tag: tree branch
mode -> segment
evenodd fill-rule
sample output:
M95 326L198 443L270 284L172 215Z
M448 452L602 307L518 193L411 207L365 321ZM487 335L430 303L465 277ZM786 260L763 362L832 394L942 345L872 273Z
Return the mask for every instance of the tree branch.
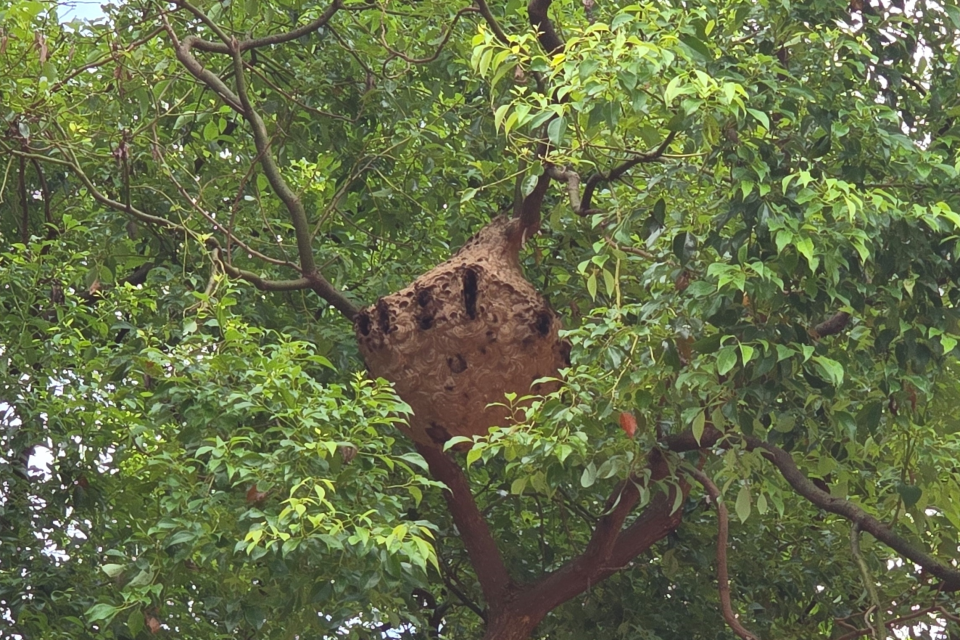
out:
M476 0L477 7L480 13L494 34L502 44L509 46L510 42L509 38L493 15L485 0Z
M892 629L893 627L934 612L945 613L941 607L932 606L911 613L884 623L885 627ZM868 635L874 631L873 629L858 629L839 637L835 640L853 640L860 637Z
M920 566L926 572L943 581L941 588L945 591L960 591L960 570L938 560L917 546L899 536L878 520L864 511L860 506L848 500L832 496L819 488L801 472L789 453L778 447L761 441L756 437L745 436L745 441L750 448L758 448L763 450L763 455L777 467L782 475L796 492L819 508L843 517L852 522L857 523L860 528L907 559Z
M309 34L326 25L336 12L344 6L342 0L334 0L322 13L318 18L311 22L283 33L238 41L236 45L240 52L288 42ZM230 55L233 47L229 44L229 40L218 34L225 41L221 43L212 42L196 38L191 46L206 52ZM215 32L218 30L205 14L185 0L174 0L177 4L191 12L199 19L209 25Z
M728 534L728 514L725 504L718 488L704 472L694 467L686 467L685 471L697 480L704 488L716 506L718 514L717 556L717 581L722 613L727 624L742 640L758 640L757 636L743 627L733 610L731 602L727 558Z
M623 568L639 555L678 527L683 513L673 510L677 489L686 492L687 488L675 486L666 492L657 493L631 526L622 529L623 523L638 502L640 496L635 477L619 483L607 501L605 515L600 518L584 551L561 568L545 576L529 587L519 599L529 611L546 613ZM670 468L660 450L653 450L649 457L649 467L652 473L650 483L669 477Z
M529 0L527 8L530 23L537 33L537 36L542 48L550 55L554 55L560 52L564 48L564 44L549 18L548 13L552 0Z
M575 213L582 216L588 215L591 211L592 198L596 189L600 184L617 180L629 170L638 164L656 162L661 158L677 135L676 131L671 131L660 145L653 151L645 153L638 153L632 158L606 173L595 173L588 178L579 208L574 209Z
M417 449L427 462L432 476L446 485L449 490L444 492L444 496L479 582L488 607L497 608L505 602L512 588L512 582L501 554L486 522L478 509L463 471L455 461L438 448L418 444Z
M336 0L316 22L285 34L241 42L228 36L201 11L185 0L177 0L178 4L186 9L211 28L224 42L220 44L207 42L195 36L189 36L178 42L176 34L164 16L164 25L174 45L177 58L191 74L214 91L233 109L243 116L251 127L260 164L271 188L283 203L289 214L294 228L300 263L300 269L310 286L304 288L302 279L272 282L263 280L254 274L231 267L224 271L247 279L259 288L266 290L292 290L309 288L352 321L358 311L357 307L319 273L313 253L312 239L305 209L298 195L287 185L271 152L271 142L264 122L254 107L247 92L242 52L247 49L285 42L310 32L326 23L340 6L340 0ZM218 76L203 67L192 54L192 48L232 55L236 91L231 90Z
M520 206L519 219L525 238L531 236L536 233L540 226L541 220L541 211L544 197L551 180L548 171L545 170L539 178L533 191L524 198Z
M380 30L380 36L381 46L393 56L402 60L410 64L427 64L437 59L449 40L457 23L462 16L467 13L475 13L479 11L476 7L469 6L459 10L455 15L450 25L433 54L424 58L416 58L410 57L405 54L390 47L386 39L386 25L385 21L381 21Z
M862 555L859 542L860 534L860 523L854 522L851 528L851 551L861 573L864 585L871 600L874 617L873 634L876 640L885 640L886 635L883 631L885 627L882 605L875 583L868 566ZM863 619L870 625L866 614Z

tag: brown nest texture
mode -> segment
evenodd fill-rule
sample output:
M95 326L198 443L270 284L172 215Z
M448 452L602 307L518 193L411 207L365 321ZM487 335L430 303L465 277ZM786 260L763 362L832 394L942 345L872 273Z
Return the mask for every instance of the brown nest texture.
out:
M497 218L473 237L451 258L428 272L404 289L382 298L358 314L355 321L356 337L370 373L393 382L400 397L414 409L408 434L419 443L437 447L453 436L485 435L491 426L506 426L511 418L506 403L505 393L541 395L557 389L556 382L533 384L538 379L557 376L559 368L569 365L569 346L559 338L560 320L542 295L523 276L518 257L525 237L518 219Z

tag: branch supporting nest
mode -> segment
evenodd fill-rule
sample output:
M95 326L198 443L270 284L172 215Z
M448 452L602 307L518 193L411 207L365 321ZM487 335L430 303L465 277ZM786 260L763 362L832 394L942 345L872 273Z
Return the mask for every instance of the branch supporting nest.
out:
M709 477L702 470L692 467L684 469L702 485L716 506L718 514L717 557L717 576L719 596L723 616L728 626L743 640L758 640L760 639L741 624L732 608L727 563L727 554L729 519L725 504L718 488Z

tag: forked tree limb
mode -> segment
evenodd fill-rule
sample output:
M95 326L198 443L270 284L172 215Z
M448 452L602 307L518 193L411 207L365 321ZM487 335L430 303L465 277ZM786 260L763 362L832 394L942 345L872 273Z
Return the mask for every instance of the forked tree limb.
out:
M315 20L286 32L262 37L239 40L236 45L241 52L254 49L280 44L294 40L314 32L326 25L337 11L343 7L343 0L334 0ZM197 38L192 44L195 48L207 52L228 55L232 54L232 48L229 43L229 39L225 39L221 36L222 43L212 42ZM215 31L219 28L201 11L185 0L174 0L176 4L191 12Z
M861 530L871 534L874 538L886 545L906 559L918 565L927 573L942 581L940 588L944 591L960 591L960 568L954 567L942 562L917 546L898 535L877 519L869 514L852 501L833 496L819 488L798 468L791 455L783 449L751 436L744 436L744 440L750 448L761 450L764 457L776 466L784 478L797 493L819 508L842 517L858 525Z
M593 195L597 187L602 184L614 181L622 177L625 173L638 164L657 162L664 154L677 135L677 131L671 131L655 150L645 153L638 153L631 158L606 173L599 172L592 175L588 178L580 205L575 212L582 216L590 213Z
M641 494L632 478L618 484L608 499L605 515L600 518L584 551L557 570L548 574L528 587L516 598L532 611L540 611L543 615L622 569L654 544L679 527L682 511L673 509L679 491L686 493L690 487L682 483L672 485L668 491L656 493L649 503L631 525L624 529L623 524L638 502ZM661 453L656 449L649 455L649 467L652 473L650 483L670 477L670 467Z
M701 470L694 467L685 467L685 471L698 481L705 489L716 507L718 515L717 554L717 582L722 614L728 626L743 640L759 640L757 636L745 628L740 622L733 609L731 601L727 559L729 519L727 509L719 490L715 483Z
M320 274L314 257L311 232L306 212L299 195L290 188L277 165L271 149L271 142L266 125L253 104L247 91L244 65L242 54L244 50L288 41L326 24L340 6L340 1L336 0L312 26L304 31L296 30L270 38L241 41L229 36L205 14L185 0L177 0L178 4L206 24L223 42L219 44L207 42L196 36L188 36L180 41L167 19L163 17L165 27L173 43L178 60L193 76L220 96L223 101L245 119L251 128L260 164L271 188L285 206L294 228L302 278L288 281L267 281L251 273L225 264L225 273L246 279L262 290L281 291L309 288L339 311L348 319L352 320L360 309ZM233 74L236 90L230 89L222 79L200 63L193 54L193 48L230 55L233 60Z

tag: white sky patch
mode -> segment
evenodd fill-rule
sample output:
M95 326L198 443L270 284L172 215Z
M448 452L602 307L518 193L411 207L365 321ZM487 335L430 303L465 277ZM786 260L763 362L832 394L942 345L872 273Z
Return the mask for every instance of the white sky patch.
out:
M62 0L58 2L59 10L59 15L61 22L68 22L72 20L97 20L105 17L101 6L105 3L100 0Z

